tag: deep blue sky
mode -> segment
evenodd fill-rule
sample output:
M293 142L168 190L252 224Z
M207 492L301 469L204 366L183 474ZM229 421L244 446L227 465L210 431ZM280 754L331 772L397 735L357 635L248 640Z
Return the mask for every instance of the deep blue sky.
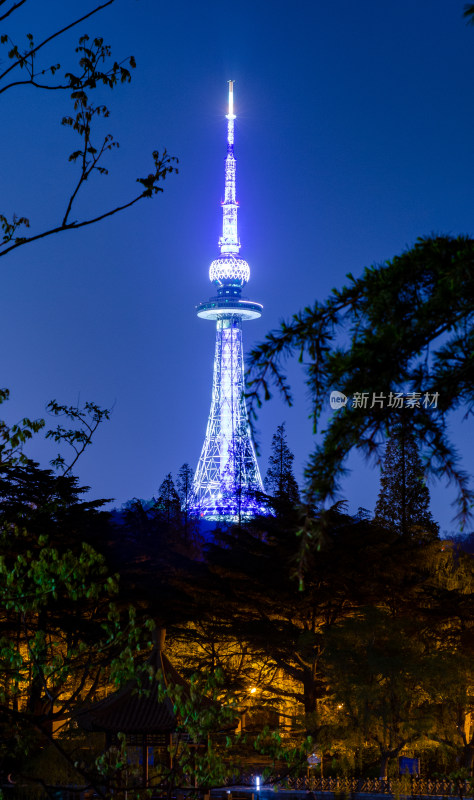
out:
M207 270L217 251L223 192L227 79L235 79L237 187L242 254L250 262L251 278L245 294L265 305L263 319L244 325L247 350L283 319L342 284L345 275L399 253L421 235L436 233L473 233L474 193L474 30L462 20L464 0L328 1L247 0L243 2L121 0L96 17L45 57L71 67L67 53L80 31L105 36L117 58L134 53L138 65L130 85L102 93L112 112L103 130L112 131L122 146L109 157L110 176L92 180L77 208L100 210L135 193L135 177L148 174L151 150L165 148L180 159L180 173L164 184L165 193L95 227L56 236L20 249L0 261L2 280L2 382L13 394L4 414L11 423L24 415L41 416L50 398L67 403L91 399L115 410L78 468L80 478L98 496L115 498L116 503L155 494L163 477L186 461L196 466L205 431L211 391L214 327L195 316L194 306L212 293ZM21 88L1 95L2 170L0 211L30 216L33 231L56 221L65 206L75 171L66 158L76 145L73 133L58 123L71 108L67 96ZM265 474L271 437L277 425L285 419L299 480L314 441L300 368L290 369L297 401L290 411L275 399L260 412L261 468ZM3 26L12 37L31 31L37 40L95 3L32 0ZM379 475L353 458L353 472L343 485L352 510L375 505ZM451 530L453 491L437 483L432 488L432 509L442 528ZM473 427L458 421L452 430L468 469L473 472ZM55 452L39 442L30 452L46 463Z

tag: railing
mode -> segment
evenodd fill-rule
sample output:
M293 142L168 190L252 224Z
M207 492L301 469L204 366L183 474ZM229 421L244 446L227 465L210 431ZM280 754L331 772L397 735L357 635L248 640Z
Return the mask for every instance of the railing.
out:
M16 785L6 785L0 787L3 800L49 800L53 797L57 800L91 800L93 794L91 790L81 786L58 787L50 784L47 788L34 785Z
M362 795L382 795L400 800L420 800L424 798L460 798L460 800L474 800L473 782L466 780L423 778L412 776L405 776L393 779L333 777L324 778L308 776L287 779L266 785L260 773L260 794L266 798L268 792L275 796L279 792L307 792L314 793L314 800L323 800L317 796L324 793L332 794L338 800L355 800ZM48 792L35 786L2 786L4 800L48 800L53 796L59 800L93 800L93 793L81 786L59 787L48 786ZM245 773L233 778L230 785L234 787L238 786L238 790L232 789L230 794L244 795L258 797L255 773ZM222 790L211 791L211 800L218 795L222 797L228 793Z
M308 777L286 778L285 780L266 786L262 778L260 786L262 793L267 789L278 790L302 791L320 793L326 792L349 797L358 794L366 794L388 795L398 798L409 797L415 799L423 797L449 797L473 798L473 784L467 780L454 780L448 779L422 778L414 776L404 776L394 779L333 777L323 778L310 776ZM256 775L247 773L240 776L234 783L255 792Z

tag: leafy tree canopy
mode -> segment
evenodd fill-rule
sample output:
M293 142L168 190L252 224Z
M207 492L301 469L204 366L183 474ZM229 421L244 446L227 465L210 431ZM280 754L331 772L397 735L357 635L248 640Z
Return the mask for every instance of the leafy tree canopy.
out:
M134 607L120 608L116 603L118 587L117 576L110 573L103 558L89 544L102 521L99 510L103 501L84 501L79 497L84 491L73 476L57 476L30 463L2 468L0 475L0 629L2 682L0 693L0 760L11 769L18 769L29 751L35 750L45 737L53 744L58 755L72 765L57 740L52 738L52 726L65 726L85 701L89 700L103 683L127 680L133 668L133 655L143 641L149 641L146 624L136 625Z

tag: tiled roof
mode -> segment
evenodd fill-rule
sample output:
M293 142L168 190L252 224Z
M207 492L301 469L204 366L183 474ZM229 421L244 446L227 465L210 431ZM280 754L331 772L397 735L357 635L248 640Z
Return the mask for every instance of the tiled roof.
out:
M85 708L77 714L76 720L80 727L88 731L102 731L114 733L168 733L174 731L177 724L171 701L168 697L163 701L158 701L156 679L151 679L148 694L139 693L137 681L131 682L121 689L105 698ZM155 668L157 672L162 672L165 684L178 684L188 689L189 685L179 674L161 651L155 651L149 663Z

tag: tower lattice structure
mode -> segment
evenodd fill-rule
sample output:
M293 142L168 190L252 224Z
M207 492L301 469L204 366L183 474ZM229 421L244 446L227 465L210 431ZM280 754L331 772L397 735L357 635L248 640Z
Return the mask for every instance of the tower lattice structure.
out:
M245 399L245 388L242 331L242 321L258 319L262 312L262 305L241 297L242 290L250 276L249 264L239 255L241 246L237 226L238 203L236 199L236 163L234 153L234 134L233 81L229 81L229 101L227 119L227 153L225 163L225 193L223 203L223 227L219 242L220 254L210 265L209 278L217 288L217 295L197 307L197 317L216 322L216 338L211 405L204 442L194 480L189 511L207 519L234 521L268 513L262 500L263 486L252 439Z

